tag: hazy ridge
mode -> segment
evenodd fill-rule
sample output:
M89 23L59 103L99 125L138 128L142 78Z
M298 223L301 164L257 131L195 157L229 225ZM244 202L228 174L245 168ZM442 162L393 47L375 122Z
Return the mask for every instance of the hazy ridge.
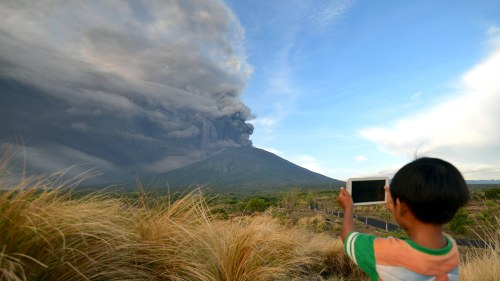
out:
M176 170L145 178L143 182L149 186L168 186L171 188L183 188L199 185L217 189L253 190L254 189L270 189L274 190L278 189L296 187L317 187L324 188L340 186L343 182L311 171L290 162L274 154L264 150L250 146L228 148L220 153L201 161Z

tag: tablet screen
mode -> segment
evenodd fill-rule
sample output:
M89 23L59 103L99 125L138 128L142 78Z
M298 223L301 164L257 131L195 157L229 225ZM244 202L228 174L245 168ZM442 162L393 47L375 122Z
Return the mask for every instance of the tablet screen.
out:
M368 180L352 181L351 194L354 203L377 202L381 202L385 201L385 192L384 188L386 184L386 181L382 179L378 180Z

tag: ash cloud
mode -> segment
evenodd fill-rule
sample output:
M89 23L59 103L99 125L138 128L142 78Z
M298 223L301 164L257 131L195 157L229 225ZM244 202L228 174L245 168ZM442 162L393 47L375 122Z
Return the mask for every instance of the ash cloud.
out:
M36 172L52 171L73 164L95 165L104 174L95 181L120 179L133 173L147 174L161 172L180 167L200 160L227 147L251 145L252 125L246 122L251 115L250 110L241 100L241 92L252 69L246 62L243 47L244 32L236 17L220 0L154 1L100 1L96 2L68 1L16 1L0 1L0 143L8 143L22 136L24 149L16 146L15 150L26 152L28 170Z

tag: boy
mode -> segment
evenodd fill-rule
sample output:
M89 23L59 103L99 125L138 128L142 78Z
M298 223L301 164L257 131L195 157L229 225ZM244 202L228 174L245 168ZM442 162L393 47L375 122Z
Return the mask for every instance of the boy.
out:
M341 235L347 255L364 271L370 276L371 280L434 280L438 281L449 280L459 280L459 258L457 246L454 240L442 232L442 225L450 221L458 209L466 204L469 199L469 192L466 184L461 174L451 163L435 158L420 158L402 167L395 175L390 184L390 188L386 187L387 197L387 207L393 214L397 222L405 231L409 238L404 239L388 238L378 238L372 235L358 233L354 231L353 210L353 203L350 195L343 187L337 199L344 211L343 227Z

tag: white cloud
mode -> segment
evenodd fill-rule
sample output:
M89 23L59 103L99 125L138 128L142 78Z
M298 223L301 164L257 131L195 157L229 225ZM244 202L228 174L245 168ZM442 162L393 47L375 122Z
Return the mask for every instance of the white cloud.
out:
M381 150L396 156L411 157L415 152L444 157L458 163L474 163L481 164L482 175L475 174L474 176L494 176L500 166L500 158L490 156L500 151L500 131L498 126L500 119L500 47L483 61L464 74L460 81L459 89L453 97L416 115L404 117L396 121L392 125L367 128L360 131L361 136L376 143ZM496 177L500 177L497 173Z
M264 131L268 133L273 133L275 126L279 124L289 113L291 105L287 105L280 102L275 102L272 106L272 111L267 116L263 117L257 117L253 120L248 122L251 123L255 126L257 131ZM292 100L287 100L290 102Z
M310 155L304 154L305 155L300 155L292 158L292 162L302 167L307 169L318 173L323 174L325 173L325 170L320 164L314 157Z
M266 147L268 148L260 148L266 151L270 152L283 158L284 158L284 157L280 155L284 155L283 154L280 150L270 147Z
M488 29L487 33L490 35L494 36L500 34L500 28L496 26L492 26Z
M355 160L361 162L366 161L369 159L364 155L360 155L354 158Z
M354 3L354 1L347 0L345 1L315 1L313 5L309 5L305 10L306 12L309 25L318 33L322 33L327 32L332 29L332 28L338 20L344 16L344 15Z
M326 176L332 176L338 173L337 171L323 165L313 156L308 154L304 154L292 156L287 154L282 151L272 147L259 147L259 148L272 153L293 163L297 165L307 169L314 172L322 174Z
M410 98L412 100L419 98L422 94L422 92L417 92L413 94Z
M381 170L377 170L365 171L357 173L352 174L351 177L387 177L392 178L395 174L403 165L403 164L398 166L396 165L392 165Z
M274 126L280 119L281 118L275 117L265 117L261 118L257 118L254 120L250 121L252 124L270 128Z

